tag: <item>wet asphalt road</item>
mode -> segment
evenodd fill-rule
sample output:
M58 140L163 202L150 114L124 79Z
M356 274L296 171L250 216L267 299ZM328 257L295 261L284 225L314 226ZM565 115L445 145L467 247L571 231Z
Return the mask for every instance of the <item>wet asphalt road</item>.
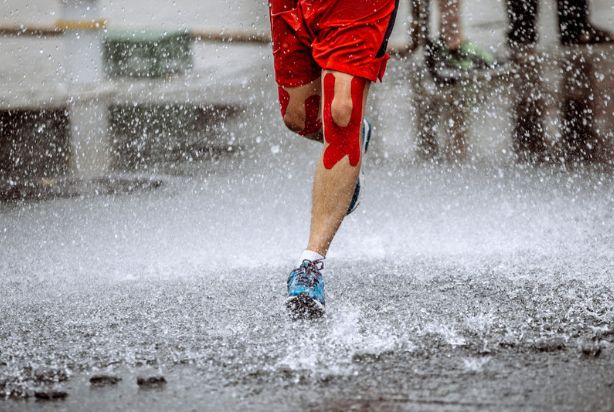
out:
M163 179L160 189L124 195L93 196L0 205L0 270L2 282L0 305L0 394L21 398L47 387L67 391L64 401L0 400L0 410L236 410L248 408L255 410L614 410L614 175L598 167L524 166L515 164L510 153L508 103L493 89L484 88L487 99L477 103L478 114L469 131L469 157L463 161L419 162L412 154L416 128L405 99L412 98L402 65L392 63L390 76L371 106L376 136L368 163L364 198L358 211L344 223L327 262L327 316L318 322L291 322L284 311L285 279L305 243L309 213L309 184L319 147L294 138L280 126L270 77L251 90L250 108L223 123L218 139L243 148L240 152L202 161L155 165L138 173ZM102 371L124 378L115 387L90 388L89 377ZM155 390L136 387L136 375L164 374L168 384Z
M88 197L1 206L3 297L0 304L0 390L20 396L44 387L57 387L69 392L66 401L3 401L1 410L145 409L150 410L288 409L343 410L612 410L614 406L614 294L612 281L614 257L612 175L608 172L524 168L515 166L408 164L394 161L370 165L366 195L358 213L345 222L329 260L327 282L327 318L316 322L291 322L283 311L285 278L305 239L309 197L305 187L312 168L307 155L291 156L282 152L267 158L245 156L212 168L187 166L179 177L167 175L162 189L130 195ZM91 389L86 379L101 370L124 378L116 387ZM162 373L169 383L162 389L144 390L136 387L136 375ZM302 170L288 167L297 161L309 165Z

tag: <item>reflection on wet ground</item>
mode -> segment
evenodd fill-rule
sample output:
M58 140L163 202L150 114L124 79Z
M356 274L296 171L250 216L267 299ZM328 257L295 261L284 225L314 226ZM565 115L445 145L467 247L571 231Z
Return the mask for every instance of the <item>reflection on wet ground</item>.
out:
M432 83L412 61L397 62L372 105L376 136L367 166L366 192L359 211L345 222L328 261L328 314L321 322L290 322L283 309L285 278L306 236L309 213L309 185L318 146L291 138L280 125L270 78L250 92L260 101L226 122L216 133L229 147L238 142L242 149L221 159L193 162L188 158L154 159L139 171L160 177L164 183L155 190L87 196L0 205L0 272L3 278L0 305L0 395L22 399L46 388L67 391L67 399L54 402L2 401L0 410L167 409L460 410L612 410L614 406L614 268L614 177L609 169L591 164L607 161L612 139L612 51L596 50L529 56L503 76L444 86ZM88 377L102 371L124 378L112 387L90 388ZM137 375L164 374L168 384L147 390L136 385ZM418 142L418 152L441 162L416 162L409 142ZM398 145L404 147L399 156L391 154ZM123 136L138 142L136 133ZM529 166L517 158L541 164Z

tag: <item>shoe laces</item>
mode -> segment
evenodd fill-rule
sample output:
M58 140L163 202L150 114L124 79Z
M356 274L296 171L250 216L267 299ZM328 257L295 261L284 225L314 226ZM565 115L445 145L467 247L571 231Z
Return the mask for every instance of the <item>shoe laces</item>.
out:
M296 276L296 282L298 285L305 286L311 288L316 286L320 281L321 275L320 271L323 269L324 265L321 259L313 261L307 260L305 259L297 270L298 272Z

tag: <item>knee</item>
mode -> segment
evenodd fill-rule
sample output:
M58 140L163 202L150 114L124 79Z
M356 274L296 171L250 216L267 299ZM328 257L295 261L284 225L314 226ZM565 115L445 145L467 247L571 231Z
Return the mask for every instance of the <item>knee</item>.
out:
M299 111L292 110L288 110L283 116L283 121L287 128L294 132L299 133L304 129L305 125L305 114Z
M349 124L352 117L353 104L350 96L344 97L336 96L331 104L331 116L333 121L337 126L341 127L345 127Z

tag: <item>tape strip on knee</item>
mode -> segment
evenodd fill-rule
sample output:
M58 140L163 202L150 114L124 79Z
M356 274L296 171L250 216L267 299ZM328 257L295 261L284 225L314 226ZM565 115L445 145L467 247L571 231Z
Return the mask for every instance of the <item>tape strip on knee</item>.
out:
M320 118L320 103L321 97L318 95L312 95L306 99L304 103L305 111L305 122L302 130L298 131L298 134L304 136L310 136L322 131L322 122ZM290 94L282 87L278 85L278 91L279 101L282 117L285 117L290 100Z
M304 129L298 133L303 136L309 136L318 133L322 128L322 123L320 117L320 103L321 97L318 95L312 95L305 100L305 122Z
M335 81L335 76L331 73L327 73L324 79L324 113L323 111L325 139L327 146L324 152L323 159L323 164L326 169L332 169L339 161L348 156L350 165L354 167L358 165L361 156L360 137L362 118L362 110L364 90L366 84L366 80L358 77L354 77L351 82L351 88L352 110L349 123L343 127L336 124L332 114L332 104L334 99Z

